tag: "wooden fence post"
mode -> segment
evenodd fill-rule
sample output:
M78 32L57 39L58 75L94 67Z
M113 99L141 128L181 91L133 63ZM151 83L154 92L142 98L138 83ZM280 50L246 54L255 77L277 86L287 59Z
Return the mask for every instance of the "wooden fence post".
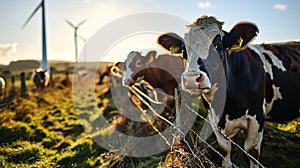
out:
M11 83L12 85L10 90L9 91L9 96L8 94L9 98L13 98L17 96L17 94L15 86L15 78L13 75L11 78Z
M182 123L182 115L181 117L182 113L180 108L181 106L181 93L180 95L179 90L177 87L175 90L175 117L176 115L175 121L175 125L177 128L178 129L181 127ZM175 144L181 143L180 142L181 138L183 138L183 134L182 136L179 132L176 132L175 137ZM178 131L179 131L179 130L175 130Z
M21 72L20 76L21 86L21 97L25 98L27 96L26 89L26 84L25 80L26 82L25 77L25 72Z
M53 88L54 84L53 78L54 68L52 67L50 67L50 70L49 75L50 75L49 79L50 77L49 81L48 86L52 86Z
M15 87L15 77L13 75L11 78L12 87Z

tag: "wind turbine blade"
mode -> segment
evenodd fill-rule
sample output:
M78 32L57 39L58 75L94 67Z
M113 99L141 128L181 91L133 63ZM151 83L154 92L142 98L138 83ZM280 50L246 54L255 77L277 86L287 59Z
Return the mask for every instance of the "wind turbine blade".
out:
M76 28L69 20L65 20L67 24L69 24L71 27Z
M87 19L84 20L77 24L77 27L81 26L81 25L87 21Z
M39 9L40 8L42 7L42 1L36 8L26 21L23 25L22 28L23 30L24 28L35 14Z
M79 35L76 36L79 37L82 41L86 42L88 40Z

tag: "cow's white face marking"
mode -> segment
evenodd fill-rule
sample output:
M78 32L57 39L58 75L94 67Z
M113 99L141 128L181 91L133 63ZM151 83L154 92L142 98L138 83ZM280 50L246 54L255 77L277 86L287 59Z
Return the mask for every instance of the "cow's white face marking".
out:
M216 23L205 27L198 26L194 24L188 26L189 30L187 33L185 33L184 39L186 46L188 57L188 61L190 64L192 60L196 59L196 63L199 57L205 59L208 57L209 53L209 49L211 45L214 38L219 34L222 36L225 35L219 29L217 24Z
M123 73L123 81L128 80L126 79L131 79L131 75L133 74L133 70L130 68L130 64L131 65L133 60L135 56L139 54L138 52L132 52L128 54L125 64L125 71Z
M203 88L211 88L211 82L208 76L207 72L204 72L199 69L198 59L206 60L209 55L209 50L213 40L217 36L215 35L221 34L223 37L223 33L219 29L218 25L216 23L205 27L201 26L198 26L194 24L188 26L190 30L185 34L184 39L186 46L188 58L187 59L186 69L182 75L182 88L192 93L197 93L201 92ZM201 76L201 80L199 81L198 76Z

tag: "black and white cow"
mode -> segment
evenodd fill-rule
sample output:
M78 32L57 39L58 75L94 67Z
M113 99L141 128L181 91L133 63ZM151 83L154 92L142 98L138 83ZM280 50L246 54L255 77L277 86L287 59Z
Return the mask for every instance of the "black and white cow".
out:
M4 95L6 84L5 78L4 78L0 76L0 99L4 98Z
M217 138L221 151L225 158L222 163L223 167L232 167L230 159L231 143L224 135L231 137L235 136L241 129L247 133L244 145L245 150L258 161L263 134L263 124L266 119L279 122L293 120L299 116L300 102L298 98L300 94L300 42L293 42L277 44L248 45L258 33L259 31L255 24L248 22L241 22L237 24L228 32L222 30L223 23L212 17L202 16L189 26L189 31L185 34L184 41L171 33L162 34L158 39L158 43L163 47L173 52L178 53L182 52L186 58L188 63L182 76L182 89L193 94L197 94L201 95L203 103L207 109L209 118L214 132ZM218 54L223 66L226 78L226 95L225 106L222 115L218 116L210 105L206 98L205 93L206 89L211 89L214 85L211 81L212 77L206 68L207 64L206 60L214 53ZM258 167L258 162L250 158L250 167Z

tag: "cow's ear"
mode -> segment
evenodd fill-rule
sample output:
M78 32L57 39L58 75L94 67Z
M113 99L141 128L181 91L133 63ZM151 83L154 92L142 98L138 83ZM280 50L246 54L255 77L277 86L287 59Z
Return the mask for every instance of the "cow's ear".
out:
M242 22L238 23L232 28L230 32L224 35L223 40L223 47L232 51L239 50L247 47L250 42L258 35L259 31L258 27L254 24L249 22Z
M121 70L124 70L125 66L123 62L118 62L114 65L117 67Z
M168 50L172 52L172 53L179 54L184 50L185 50L185 46L184 41L181 37L174 33L170 32L168 33L163 34L158 37L157 42L161 47Z
M152 61L153 61L157 53L156 51L149 51L145 57L146 57L147 61L147 62Z

